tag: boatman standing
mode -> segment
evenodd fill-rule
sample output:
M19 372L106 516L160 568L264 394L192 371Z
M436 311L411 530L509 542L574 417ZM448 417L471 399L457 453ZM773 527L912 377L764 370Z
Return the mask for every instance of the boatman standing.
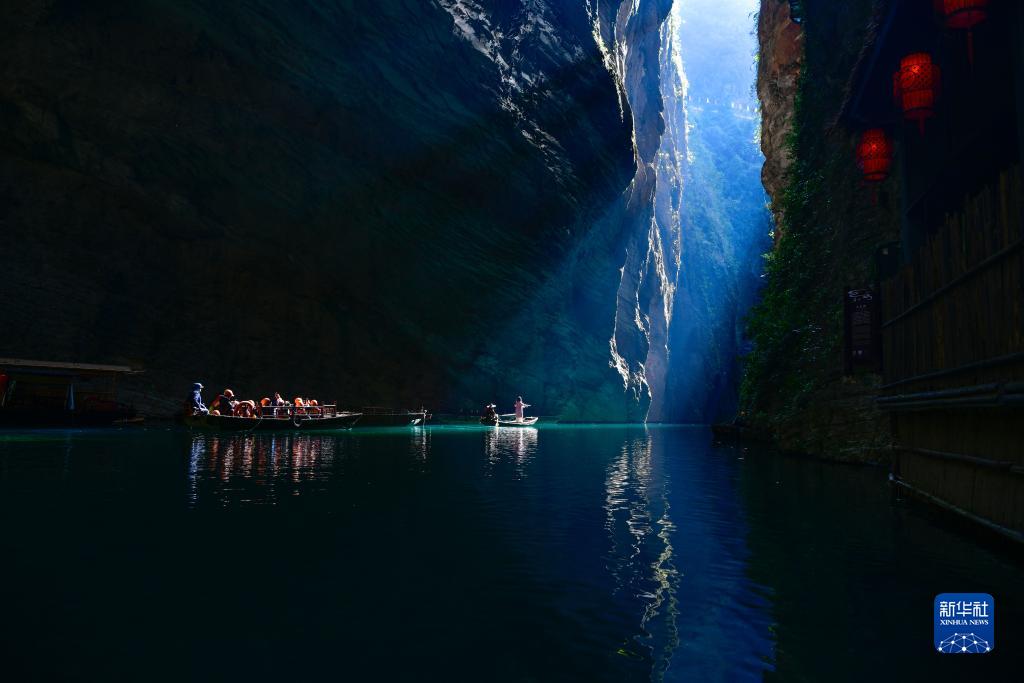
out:
M193 416L201 414L207 414L210 412L203 403L201 393L202 389L204 388L202 384L197 382L193 386L191 397L186 402L186 408Z
M530 407L530 404L525 404L521 396L518 396L516 401L514 405L515 413L515 417L517 422L522 422L524 419L524 408Z

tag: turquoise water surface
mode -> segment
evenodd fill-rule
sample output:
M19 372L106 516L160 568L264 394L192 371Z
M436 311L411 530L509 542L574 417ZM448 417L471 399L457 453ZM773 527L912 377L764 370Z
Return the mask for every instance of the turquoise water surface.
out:
M0 433L0 521L4 527L0 575L3 670L42 679L306 680L643 681L807 680L816 681L1010 679L1024 661L1024 573L1014 559L940 520L920 504L892 501L883 471L807 461L736 446L717 446L703 427L543 426L532 430L473 426L378 430L319 435L213 436L175 428L110 431ZM990 592L996 599L996 650L986 656L937 655L932 648L932 601L938 592Z

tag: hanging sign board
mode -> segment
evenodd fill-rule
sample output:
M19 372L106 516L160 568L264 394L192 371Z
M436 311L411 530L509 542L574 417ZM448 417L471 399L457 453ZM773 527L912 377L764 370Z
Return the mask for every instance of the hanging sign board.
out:
M844 364L846 374L852 374L858 372L880 372L881 350L880 321L880 310L877 296L873 290L866 288L846 288L844 299L844 321L845 325Z

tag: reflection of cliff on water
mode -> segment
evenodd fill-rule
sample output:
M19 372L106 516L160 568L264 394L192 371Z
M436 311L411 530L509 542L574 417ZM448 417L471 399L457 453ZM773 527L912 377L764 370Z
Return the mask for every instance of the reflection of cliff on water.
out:
M496 427L485 431L485 448L489 474L501 461L508 460L514 465L515 478L520 479L526 476L526 466L536 452L538 440L538 429L533 427L511 428Z
M759 679L771 654L771 643L766 637L764 590L746 575L745 510L735 500L738 462L708 450L706 433L700 430L665 430L649 428L622 443L619 453L606 465L604 507L608 551L604 558L606 571L612 577L616 599L632 606L635 624L620 645L619 654L646 662L652 680L731 680L735 678ZM727 642L738 653L732 658L710 655Z
M638 631L633 642L622 643L622 655L640 656L635 647L640 644L652 659L653 679L659 680L667 668L678 643L677 621L679 572L676 568L672 538L675 526L670 517L669 487L667 477L653 478L655 457L662 458L663 444L645 430L644 434L623 444L620 455L611 462L607 470L605 503L606 527L611 546L606 567L614 579L616 593L623 592L630 598L639 598L643 607Z

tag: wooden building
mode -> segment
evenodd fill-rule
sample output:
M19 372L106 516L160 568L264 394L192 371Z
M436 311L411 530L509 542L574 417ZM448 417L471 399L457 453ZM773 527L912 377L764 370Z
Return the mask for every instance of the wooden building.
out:
M882 130L891 141L891 174L880 183L882 196L901 216L900 261L879 264L883 386L877 404L891 415L894 441L893 481L898 486L1018 540L1024 540L1024 247L1024 229L1021 169L1024 146L1024 4L1016 0L956 1L891 0L879 17L873 41L864 52L844 114L844 123L854 131Z

